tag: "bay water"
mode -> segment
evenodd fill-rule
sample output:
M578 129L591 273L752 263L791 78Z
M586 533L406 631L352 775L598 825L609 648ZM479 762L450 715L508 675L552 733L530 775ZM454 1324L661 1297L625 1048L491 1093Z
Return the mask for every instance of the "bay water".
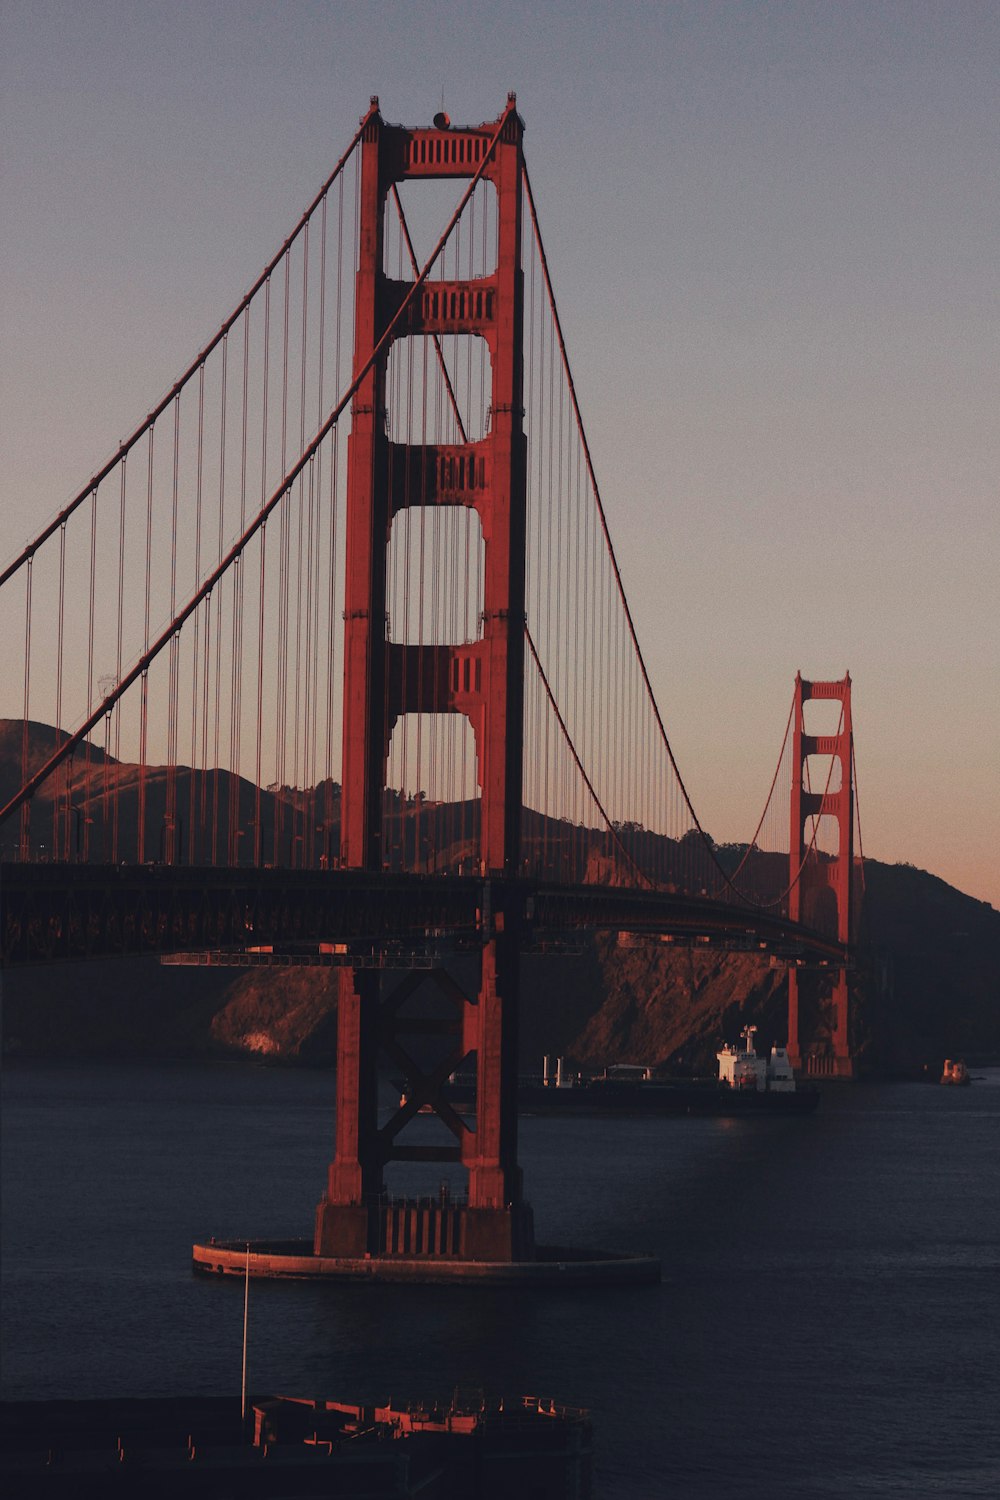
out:
M448 1395L454 1390L538 1395L590 1409L595 1420L597 1495L604 1497L762 1497L1000 1497L1000 1070L986 1070L968 1090L916 1084L863 1084L828 1090L816 1115L796 1120L530 1116L521 1119L521 1156L539 1242L652 1252L663 1260L662 1286L547 1290L253 1283L250 1308L251 1389L364 1402ZM332 1148L333 1074L232 1064L9 1066L2 1077L2 1394L9 1399L239 1393L243 1289L240 1280L201 1280L190 1273L190 1243L202 1238L308 1237ZM406 1191L430 1186L409 1167L395 1169L393 1187Z

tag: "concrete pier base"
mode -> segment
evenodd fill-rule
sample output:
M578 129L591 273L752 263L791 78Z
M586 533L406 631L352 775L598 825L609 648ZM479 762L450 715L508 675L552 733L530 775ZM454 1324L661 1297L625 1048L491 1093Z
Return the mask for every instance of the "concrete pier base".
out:
M312 1252L319 1258L355 1259L391 1257L411 1259L428 1257L480 1261L531 1261L535 1255L532 1208L523 1202L496 1208L478 1208L444 1194L438 1200L430 1197L343 1205L324 1199L318 1206Z
M661 1263L654 1257L619 1252L537 1245L533 1260L511 1261L399 1256L332 1256L315 1254L311 1239L283 1241L250 1240L249 1245L249 1273L258 1279L299 1279L346 1282L544 1286L595 1286L657 1284L661 1279ZM193 1245L192 1268L195 1274L245 1276L247 1267L246 1241L213 1241Z

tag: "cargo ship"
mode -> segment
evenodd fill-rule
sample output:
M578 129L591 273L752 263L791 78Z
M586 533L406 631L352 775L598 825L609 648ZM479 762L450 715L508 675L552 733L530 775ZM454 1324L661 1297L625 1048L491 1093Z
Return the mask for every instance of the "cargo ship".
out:
M717 1053L718 1077L692 1080L658 1076L651 1065L611 1064L600 1075L568 1072L563 1059L544 1058L542 1077L523 1077L518 1084L518 1108L525 1112L621 1113L706 1116L806 1115L817 1108L821 1094L817 1088L797 1085L786 1047L773 1046L768 1057L757 1056L753 1040L757 1027L747 1025L741 1033L741 1045L724 1045ZM475 1105L475 1075L458 1071L442 1090L447 1100L461 1110Z

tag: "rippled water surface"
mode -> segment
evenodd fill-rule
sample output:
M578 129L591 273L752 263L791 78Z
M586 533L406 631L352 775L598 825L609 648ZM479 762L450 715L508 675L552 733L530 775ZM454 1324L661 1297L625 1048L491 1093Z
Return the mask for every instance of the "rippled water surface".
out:
M826 1096L815 1118L800 1120L524 1118L521 1155L541 1241L652 1251L663 1259L663 1286L591 1292L254 1284L251 1294L251 1375L255 1388L362 1400L447 1393L456 1385L547 1396L592 1409L596 1425L600 1497L991 1497L1000 1496L1000 1070L964 1090L915 1085L859 1086ZM221 1065L164 1067L10 1068L3 1078L3 1394L10 1398L238 1391L243 1285L191 1277L190 1243L201 1236L309 1235L332 1141L332 1075Z

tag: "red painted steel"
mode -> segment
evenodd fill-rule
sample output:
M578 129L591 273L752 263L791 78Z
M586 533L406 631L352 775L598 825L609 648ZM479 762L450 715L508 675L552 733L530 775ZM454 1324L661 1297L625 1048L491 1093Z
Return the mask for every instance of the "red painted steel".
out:
M391 339L362 380L354 398L349 449L346 557L344 739L341 863L347 868L382 869L381 818L389 741L397 719L405 713L462 712L473 726L482 799L481 863L484 871L513 875L519 870L523 735L525 496L526 445L523 424L523 291L521 265L521 122L509 108L500 140L482 174L496 186L499 245L497 273L477 281L426 282ZM479 514L485 543L483 636L473 645L425 647L386 642L386 551L392 517L416 497L425 505L463 505ZM355 370L361 370L404 298L409 285L388 279L382 264L385 199L392 184L410 177L470 176L479 165L496 126L456 132L416 131L386 126L377 114L368 121L363 139L359 264L356 283ZM386 379L389 345L395 338L443 332L481 335L488 343L492 365L491 429L486 439L462 445L401 446L389 442L386 420Z
M501 120L470 130L412 130L386 125L376 112L367 119L362 139L359 252L356 286L354 399L348 451L341 866L375 872L384 869L382 816L389 745L394 725L406 713L463 713L473 726L481 800L480 866L484 876L516 876L520 870L523 734L526 512L526 447L523 406L522 127L511 96ZM477 1055L476 1131L460 1131L460 1158L469 1170L468 1206L463 1214L463 1254L480 1259L511 1259L532 1254L530 1212L522 1202L517 1156L516 1037L519 956L517 931L485 932L479 998L461 1005L462 1052ZM374 1106L376 1042L405 1066L398 1011L378 997L377 977L345 972L340 979L336 1154L316 1223L317 1254L379 1253L375 1208L386 1160L413 1157L395 1144L395 1131L377 1131ZM485 547L483 632L477 642L429 646L388 642L386 625L388 544L393 515L418 498L422 505L461 505L477 511ZM473 177L478 172L493 183L497 200L498 259L495 274L474 281L425 281L373 361L372 354L403 306L410 284L389 279L383 263L385 205L389 191L406 178ZM386 380L390 344L399 337L446 334L481 335L489 347L492 377L491 422L486 438L467 444L401 447L388 440ZM437 1090L423 1076L408 1072L425 1090L426 1100L453 1129Z
M853 901L854 765L850 674L838 681L810 681L797 674L793 710L793 746L791 797L789 918L815 925L815 910L821 891L831 890L836 901L838 941L846 948L853 937ZM832 1071L835 1076L852 1077L854 1069L849 1032L849 993L846 967L840 966L834 986L834 1028L832 1040ZM830 860L810 859L811 847L804 834L808 818L830 815L838 822L838 857ZM804 705L809 700L837 701L842 705L838 732L831 735L810 735L805 732ZM840 784L838 790L812 791L803 783L807 758L814 755L830 756L840 761ZM788 1048L792 1065L799 1071L802 1066L799 1019L799 976L793 967L789 972L788 1011Z

